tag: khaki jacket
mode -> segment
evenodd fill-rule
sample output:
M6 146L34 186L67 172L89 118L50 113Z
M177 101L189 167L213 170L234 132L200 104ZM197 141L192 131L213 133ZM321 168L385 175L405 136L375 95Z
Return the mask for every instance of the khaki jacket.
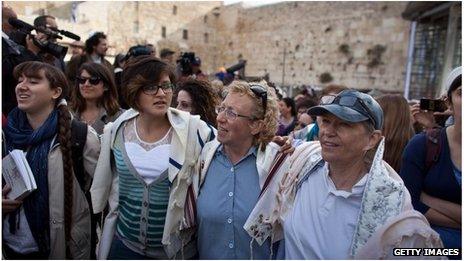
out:
M52 147L49 153L48 160L48 179L49 199L50 233L50 259L66 259L66 252L64 222L64 183L63 162L61 150L58 143ZM73 185L73 208L71 236L71 242L69 242L72 259L90 259L90 234L91 230L90 223L90 213L88 203L82 190L74 174L73 176L74 180ZM88 127L87 138L83 153L84 163L84 168L89 175L93 176L100 150L100 143L96 132L90 127Z

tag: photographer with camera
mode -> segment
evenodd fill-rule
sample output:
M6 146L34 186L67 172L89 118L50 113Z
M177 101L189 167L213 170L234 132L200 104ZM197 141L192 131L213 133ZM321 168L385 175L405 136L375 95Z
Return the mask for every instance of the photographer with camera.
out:
M176 72L180 72L179 79L180 82L184 81L188 79L208 80L208 77L204 74L202 72L200 68L201 64L201 61L199 57L195 56L195 52L185 52L187 53L182 53L180 57L177 61L177 67Z
M101 64L108 68L112 72L114 71L113 67L109 61L105 59L106 54L108 47L107 36L102 32L96 32L85 41L85 53L79 56L73 57L66 67L66 75L71 84L75 85L75 83L78 71L81 65L87 62L93 62Z
M410 140L403 153L402 164L400 175L411 195L413 206L426 217L431 226L440 236L445 248L461 248L462 244L461 238L462 214L461 205L462 185L461 181L462 173L462 104L461 100L462 86L462 67L458 67L449 73L446 82L447 91L446 96L446 103L454 118L454 123L450 126L442 128L431 129L416 135ZM426 108L423 101L421 108ZM432 108L428 100L428 108Z
M39 56L42 61L57 67L64 72L65 68L64 57L67 51L67 48L58 48L54 54L55 50L48 50L47 45L47 41L53 44L57 44L58 33L49 34L43 33L45 32L38 31L36 36L34 38L30 36L26 37L26 42L29 50L33 51L37 55ZM58 32L58 26L55 17L48 15L38 16L34 21L34 26L41 29L46 30L51 30L51 32ZM59 55L57 58L57 53Z

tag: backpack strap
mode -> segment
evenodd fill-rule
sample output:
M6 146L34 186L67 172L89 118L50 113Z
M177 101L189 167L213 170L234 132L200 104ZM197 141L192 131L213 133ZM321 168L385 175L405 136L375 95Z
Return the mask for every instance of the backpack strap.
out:
M442 145L441 138L441 134L442 128L435 128L431 129L426 130L426 157L425 166L428 173L428 171L433 165L437 163L440 155Z
M72 154L74 173L82 191L86 192L85 168L84 170L83 155L84 147L86 143L87 134L88 128L86 124L75 119L73 119L71 125L71 134L72 150Z

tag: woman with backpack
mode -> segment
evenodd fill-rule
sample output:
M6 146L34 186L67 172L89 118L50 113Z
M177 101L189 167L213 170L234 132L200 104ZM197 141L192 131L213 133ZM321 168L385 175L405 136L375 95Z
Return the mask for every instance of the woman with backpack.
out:
M101 212L109 202L109 212L105 219L97 256L98 259L153 259L191 258L196 255L196 244L192 237L194 230L190 228L188 220L185 215L191 205L186 202L188 188L191 183L191 173L205 143L215 138L215 130L197 116L169 107L172 101L175 78L173 70L168 64L150 55L143 55L130 59L126 65L123 76L123 95L130 108L115 121L106 125L102 138L102 151L98 161L91 190L93 209L95 214Z
M414 136L408 144L403 154L403 160L400 174L411 195L414 208L425 215L432 227L439 233L445 248L461 248L461 153L462 143L461 139L462 129L461 101L462 83L462 67L457 67L449 75L446 82L448 104L453 114L454 124L445 128L425 132Z
M15 90L18 106L9 113L7 125L4 129L5 138L4 142L7 150L19 149L25 151L27 161L32 171L38 188L21 201L18 208L9 212L3 223L3 253L6 259L90 259L90 215L89 206L84 194L85 181L91 178L79 176L85 171L76 171L76 165L73 161L80 156L86 173L93 175L100 149L98 137L93 129L78 122L72 122L72 117L64 99L69 86L64 74L57 68L41 62L24 62L15 68L14 75L18 82ZM77 129L82 130L86 131L85 142L80 155L73 155L72 151L75 151L74 136ZM4 193L4 197L8 198L8 194Z

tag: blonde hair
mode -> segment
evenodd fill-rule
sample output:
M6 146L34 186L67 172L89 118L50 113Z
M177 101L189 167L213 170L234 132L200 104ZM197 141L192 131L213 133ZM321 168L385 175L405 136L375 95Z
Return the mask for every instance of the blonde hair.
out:
M244 81L233 81L228 87L228 93L232 93L243 94L251 97L254 102L255 108L251 113L252 117L263 121L263 127L261 131L254 137L253 145L260 147L263 152L267 145L274 137L277 130L278 124L278 105L277 100L275 95L265 81L257 82L252 82L248 83ZM261 98L256 96L249 87L254 84L259 85L266 89L267 93L266 108L265 114Z

